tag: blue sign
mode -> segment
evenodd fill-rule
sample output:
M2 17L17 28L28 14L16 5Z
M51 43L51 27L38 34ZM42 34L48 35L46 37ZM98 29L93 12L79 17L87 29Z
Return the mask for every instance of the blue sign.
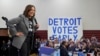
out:
M67 40L71 39L75 41L81 38L83 34L82 27L82 19L79 17L75 17L71 18L49 18L48 21L48 39L50 40L54 40L56 38L60 39L58 40L61 41L66 39Z

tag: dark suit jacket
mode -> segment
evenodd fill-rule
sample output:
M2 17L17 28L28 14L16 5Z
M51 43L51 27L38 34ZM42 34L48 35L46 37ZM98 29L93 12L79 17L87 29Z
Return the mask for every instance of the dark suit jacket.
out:
M60 48L60 56L69 56L68 53L68 51L66 47L65 49L62 45Z

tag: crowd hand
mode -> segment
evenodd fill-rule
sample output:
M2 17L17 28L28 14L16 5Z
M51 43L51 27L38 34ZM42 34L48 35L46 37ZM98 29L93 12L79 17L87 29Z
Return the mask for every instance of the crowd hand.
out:
M100 51L100 48L97 49Z
M21 32L18 32L17 31L16 36L22 36L25 35Z

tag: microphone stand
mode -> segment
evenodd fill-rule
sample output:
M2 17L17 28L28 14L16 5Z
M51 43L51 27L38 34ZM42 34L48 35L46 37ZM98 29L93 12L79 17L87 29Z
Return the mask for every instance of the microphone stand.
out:
M8 30L8 34L10 38L9 32L9 28L7 24L8 20L7 18L3 16L2 18L6 23L7 28ZM10 54L12 53L10 51L11 47L11 43L8 44L7 42L8 46L8 55L11 56ZM10 41L12 40L8 40L8 42Z
M8 20L7 18L3 16L2 19L6 22L7 30L8 28L8 33L9 37L11 37L13 36L11 36L9 32L9 28L7 24ZM10 54L11 54L10 50L11 52L11 45L9 51L8 49L9 52L9 56L12 56ZM18 48L17 53L18 51L18 56L20 56L20 50ZM10 41L12 42L12 38L11 39Z

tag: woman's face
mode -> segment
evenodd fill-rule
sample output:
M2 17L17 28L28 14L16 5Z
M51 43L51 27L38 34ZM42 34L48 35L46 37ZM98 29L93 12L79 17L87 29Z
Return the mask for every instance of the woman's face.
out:
M30 11L28 13L29 17L31 17L35 15L35 8L33 6Z

